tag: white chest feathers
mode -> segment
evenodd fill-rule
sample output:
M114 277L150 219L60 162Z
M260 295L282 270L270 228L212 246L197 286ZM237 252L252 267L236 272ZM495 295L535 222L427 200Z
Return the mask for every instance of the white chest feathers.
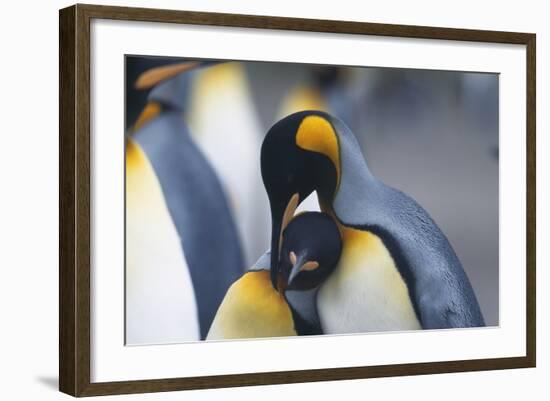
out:
M170 216L159 181L146 155L137 143L129 139L127 145L126 164L126 341L129 345L192 341L200 340L200 331L195 293L189 270L176 228Z
M324 333L329 334L338 334L402 330L413 330L421 328L410 299L407 287L395 265L391 256L378 236L368 232L343 227L343 249L339 264L319 292L317 302L318 311Z

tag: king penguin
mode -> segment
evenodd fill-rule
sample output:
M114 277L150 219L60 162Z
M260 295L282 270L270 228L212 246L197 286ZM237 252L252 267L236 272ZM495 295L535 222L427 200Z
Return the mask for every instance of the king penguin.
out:
M126 141L126 343L133 344L177 342L204 339L218 307L230 285L241 275L245 266L236 228L219 180L209 163L192 140L183 118L183 105L188 80L182 72L195 67L194 63L181 63L149 70L139 78L136 86L141 89L149 89L148 102Z
M289 336L322 334L319 318L316 312L315 304L318 287L330 276L336 266L340 256L342 245L338 228L330 216L319 212L305 212L284 223L281 245L280 267L274 270L278 271L277 290L272 286L270 275L270 253L264 254L254 266L230 287L217 313L206 340Z
M288 89L283 97L277 112L277 119L281 119L288 115L305 110L317 110L350 118L355 115L354 110L355 100L351 94L357 92L357 87L352 85L351 79L353 74L347 69L331 66L319 66L311 65L303 67L306 76ZM309 211L319 211L319 204L316 193L312 192L306 199L302 199L296 212Z
M262 145L261 158L262 177L269 197L272 217L272 251L280 248L281 225L286 215L292 215L298 203L313 191L317 192L321 210L333 217L341 233L343 244L342 254L335 270L318 291L317 307L323 332L332 334L396 330L432 329L483 326L484 322L475 294L456 254L445 236L425 210L407 195L386 185L371 174L354 135L342 121L324 112L316 111L303 111L291 115L277 122L268 132ZM278 266L281 255L277 252L271 252L271 266ZM271 270L272 287L277 288L279 272Z
M285 93L278 108L277 119L280 119L290 114L301 111L313 109L317 110L328 111L328 107L327 100L323 94L322 90L309 79L306 79L294 85L288 90ZM297 213L305 211L319 211L319 203L315 191L312 194L302 201L296 211ZM312 69L307 69L308 73Z

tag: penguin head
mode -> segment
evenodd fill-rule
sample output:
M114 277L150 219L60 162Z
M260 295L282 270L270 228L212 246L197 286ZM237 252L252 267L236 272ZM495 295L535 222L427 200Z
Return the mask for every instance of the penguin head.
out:
M272 221L271 266L278 266L281 253L281 234L285 229L298 205L302 201L315 190L321 203L323 210L328 210L339 185L340 177L340 160L339 137L336 127L343 126L341 122L327 113L319 111L302 111L290 115L275 123L268 132L263 142L261 152L261 170L263 180L270 202ZM277 269L272 269L271 278L273 286L277 288Z
M187 98L191 83L191 79L190 72L200 68L208 67L220 63L216 61L184 60L176 58L170 60L153 58L146 58L142 61L151 67L140 74L134 84L135 89L140 90L149 91L147 98L147 105L139 116L133 127L133 131L137 131L141 127L155 118L162 112L167 111L174 111L179 112L183 111Z
M292 219L284 231L282 237L281 254L278 269L278 291L283 294L285 290L307 290L315 288L327 279L336 266L342 250L342 242L339 230L332 218L326 214L317 212L307 212L298 215Z

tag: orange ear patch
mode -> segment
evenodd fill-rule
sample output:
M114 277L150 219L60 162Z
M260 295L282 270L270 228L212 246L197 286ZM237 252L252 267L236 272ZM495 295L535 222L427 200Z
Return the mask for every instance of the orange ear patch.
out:
M137 131L147 123L153 119L158 116L162 109L160 105L156 102L149 102L142 111L135 123L133 127L133 131Z
M302 266L301 270L304 271L311 271L316 269L319 267L319 263L316 261L308 261Z
M338 140L337 136L330 122L321 116L311 115L303 119L296 133L296 142L297 146L303 149L325 155L330 159L336 168L337 176L337 187L340 180L340 158Z

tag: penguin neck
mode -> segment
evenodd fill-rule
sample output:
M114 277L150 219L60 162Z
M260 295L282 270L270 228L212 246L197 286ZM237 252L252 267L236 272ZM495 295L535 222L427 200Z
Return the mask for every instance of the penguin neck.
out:
M186 95L188 87L188 80L185 74L180 74L165 81L161 82L152 89L148 97L148 101L153 101L162 104L164 108L178 112L183 112L186 101Z
M377 195L380 183L372 174L365 160L358 142L350 131L347 131L339 137L341 168L340 167L341 175L338 187L331 202L320 201L322 209L323 203L326 210L332 212L336 219L343 224L352 226L358 224L354 211L361 210L364 206L366 202L374 202Z
M352 148L351 151L342 151L341 166L341 175L338 186L331 200L319 195L319 204L321 211L330 215L339 223L338 225L349 223L353 224L354 222L349 220L349 211L356 210L362 206L366 200L372 198L372 188L378 186L378 181L371 173L357 144L357 148Z

